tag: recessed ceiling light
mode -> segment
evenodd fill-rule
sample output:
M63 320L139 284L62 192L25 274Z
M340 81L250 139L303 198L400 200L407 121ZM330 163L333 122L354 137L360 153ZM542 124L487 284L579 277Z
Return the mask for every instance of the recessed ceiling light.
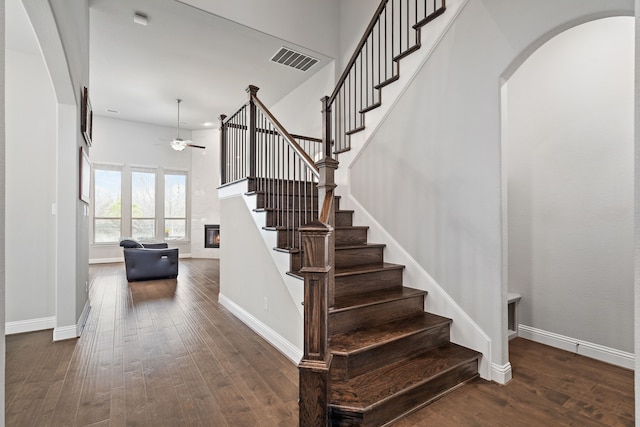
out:
M213 123L211 122L205 122L201 124L204 126L213 126Z
M119 111L114 109L108 109L110 108L106 109L106 112L112 114L118 115L119 113Z
M134 23L144 26L147 26L148 22L148 18L147 15L141 12L135 12L134 15L133 19Z

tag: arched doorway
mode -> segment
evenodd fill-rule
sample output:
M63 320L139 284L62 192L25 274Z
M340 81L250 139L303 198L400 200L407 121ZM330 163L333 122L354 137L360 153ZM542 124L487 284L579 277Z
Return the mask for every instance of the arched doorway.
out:
M523 295L518 310L521 336L633 369L634 269L633 211L634 202L633 185L633 130L634 32L635 20L630 17L612 17L589 22L566 30L541 46L512 73L502 88L504 204L507 222L505 233L508 290Z

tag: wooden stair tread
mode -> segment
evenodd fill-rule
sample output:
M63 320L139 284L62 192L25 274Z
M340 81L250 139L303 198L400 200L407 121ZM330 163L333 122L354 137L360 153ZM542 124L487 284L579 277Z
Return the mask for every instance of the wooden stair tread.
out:
M349 267L342 267L336 268L335 273L335 277L350 276L354 275L363 274L388 270L403 269L406 267L404 265L389 263L385 263L379 264L374 264L360 265Z
M346 381L337 381L332 384L331 399L331 405L348 410L364 411L376 404L382 404L391 397L424 384L435 377L459 366L479 358L480 353L452 343L443 346L424 353L411 359L398 362L366 373Z
M386 247L386 245L385 244L375 243L366 243L364 244L354 244L336 245L335 247L336 251L339 250L357 249L366 248L373 248Z
M419 315L406 318L369 328L334 335L331 339L330 345L330 349L332 353L340 355L351 355L383 345L391 341L399 339L428 329L452 322L451 319L425 312Z
M296 254L301 252L301 249L299 248L288 248L274 247L273 250L277 252L287 253L292 254Z
M398 289L386 290L336 297L334 305L330 310L330 314L339 312L350 309L369 306L402 299L414 297L427 294L426 291L405 287Z

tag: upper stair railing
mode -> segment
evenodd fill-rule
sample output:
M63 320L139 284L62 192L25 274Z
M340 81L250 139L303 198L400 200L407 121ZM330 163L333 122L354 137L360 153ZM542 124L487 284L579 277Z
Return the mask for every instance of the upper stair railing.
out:
M382 0L331 95L323 99L323 111L327 112L324 124L325 132L333 143L333 150L335 154L351 150L350 136L364 129L365 125L364 113L381 105L381 88L399 79L399 60L420 48L420 31L423 26L445 12L445 0Z
M274 229L279 231L278 248L289 250L300 250L300 226L317 218L318 214L318 190L316 186L320 175L312 158L320 156L322 139L291 135L267 109L257 96L258 88L250 85L247 89L248 100L241 108L229 117L221 116L221 185L249 178L249 191L255 192L261 198L260 209L266 212Z

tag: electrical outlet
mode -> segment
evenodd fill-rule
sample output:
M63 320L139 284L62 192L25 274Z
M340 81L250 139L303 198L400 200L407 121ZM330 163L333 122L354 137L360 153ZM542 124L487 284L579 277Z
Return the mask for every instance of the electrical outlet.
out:
M267 311L268 311L268 297L264 297L264 310Z

